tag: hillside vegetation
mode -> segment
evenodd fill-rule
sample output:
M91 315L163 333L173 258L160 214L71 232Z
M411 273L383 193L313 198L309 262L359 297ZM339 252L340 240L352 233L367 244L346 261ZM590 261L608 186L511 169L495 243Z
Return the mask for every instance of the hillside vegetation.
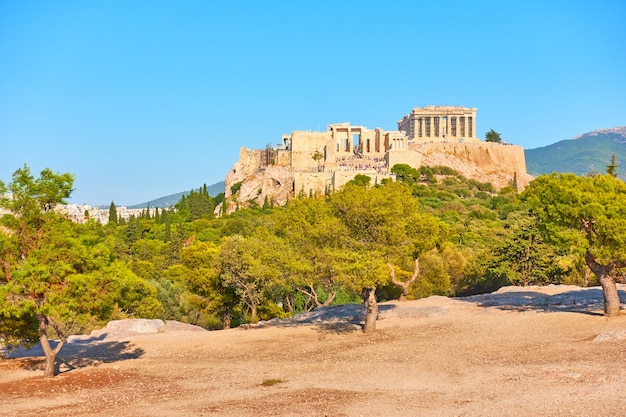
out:
M172 207L181 200L182 197L188 195L192 192L198 192L203 191L200 189L194 189L196 190L181 192L162 197L146 202L127 207L133 209L138 209L150 207L153 208L167 208ZM221 180L220 182L207 186L206 187L208 195L215 197L224 192L225 182Z
M515 181L497 192L492 185L468 179L448 167L422 167L419 171L403 164L392 167L398 179L372 187L368 176L358 175L339 192L319 198L300 196L281 208L267 203L214 219L215 206L223 203L223 196L211 197L205 188L182 197L174 207L103 225L92 221L77 225L49 209L70 195L74 177L45 170L36 179L27 167L17 170L10 184L0 183L0 194L10 192L14 198L2 198L1 205L9 212L0 219L0 336L6 342L25 343L46 342L48 334L55 334L63 342L68 334L86 332L111 320L130 317L172 319L214 330L312 310L317 306L364 302L364 331L375 330L379 301L424 298L432 295L457 296L493 291L504 285L559 284L601 284L605 290L605 314L614 315L615 284L626 265L626 251L620 243L626 239L626 184L610 175L580 176L541 176L519 195ZM50 374L61 343L47 353Z
M592 172L603 173L613 154L616 156L618 164L622 164L626 159L626 127L617 127L619 128L596 130L570 140L563 140L541 148L525 150L526 165L528 173L532 175L540 175L554 172L565 173L574 173L580 175L586 175ZM626 169L618 170L619 178L626 180Z

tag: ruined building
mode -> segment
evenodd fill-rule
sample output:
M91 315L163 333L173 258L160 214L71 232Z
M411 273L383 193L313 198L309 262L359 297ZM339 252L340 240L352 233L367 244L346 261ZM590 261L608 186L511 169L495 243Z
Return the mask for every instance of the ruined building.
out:
M519 186L524 187L533 178L527 175L523 149L519 146L485 142L476 137L476 108L445 106L428 106L414 109L397 122L398 131L388 131L378 128L372 130L362 126L352 126L348 123L330 124L326 132L295 131L288 135L283 135L280 145L260 150L241 148L240 157L226 177L227 212L253 204L261 205L265 203L281 204L302 193L306 195L321 195L335 191L359 174L370 176L372 184L378 184L383 178L395 178L389 171L395 164L406 164L413 167L442 165L451 167L467 177L490 183L499 188L509 185L515 176Z

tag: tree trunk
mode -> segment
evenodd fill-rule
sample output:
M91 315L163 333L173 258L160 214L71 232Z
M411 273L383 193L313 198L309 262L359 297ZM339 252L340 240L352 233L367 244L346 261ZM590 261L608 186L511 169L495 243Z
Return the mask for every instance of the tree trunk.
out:
M390 268L390 274L392 283L396 286L401 287L401 294L398 301L405 301L407 297L409 290L410 285L414 283L420 271L419 266L419 258L415 258L415 265L414 272L411 278L407 282L403 282L396 279L395 275L395 271L391 263L388 263L388 267Z
M336 291L334 292L329 291L326 299L322 305L324 306L328 306L331 304L335 297L337 293Z
M232 320L232 315L233 307L229 305L224 312L223 317L223 329L230 329Z
M65 343L66 339L59 331L57 327L52 324L48 317L44 316L38 316L39 326L39 337L41 346L45 356L45 362L44 377L48 378L56 376L55 375L56 356ZM51 325L60 338L60 340L54 349L51 348L47 333L48 329Z
M251 303L250 307L251 311L251 323L256 323L260 320L258 320L257 305L256 303L255 303Z
M376 287L367 287L363 288L362 295L364 301L364 305L366 310L365 318L363 330L364 333L374 332L376 327L376 322L378 314L378 306L375 295Z
M607 274L601 277L599 275L598 278L603 289L604 301L604 315L608 317L615 317L619 316L620 312L620 300L615 281L614 281L613 277Z
M585 255L585 259L591 271L595 274L603 289L604 303L604 315L608 317L617 317L620 313L620 305L621 303L614 278L610 275L611 271L617 266L622 267L621 262L618 266L616 263L612 263L606 266L601 265L596 262L594 257L588 251Z

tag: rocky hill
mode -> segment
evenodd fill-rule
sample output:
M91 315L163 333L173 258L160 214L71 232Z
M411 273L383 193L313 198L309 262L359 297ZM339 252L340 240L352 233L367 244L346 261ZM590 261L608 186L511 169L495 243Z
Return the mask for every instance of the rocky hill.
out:
M285 141L285 146L272 149L251 150L242 146L239 159L228 173L225 182L225 196L228 214L239 208L253 205L274 204L282 205L289 199L301 194L308 195L323 195L337 190L358 175L368 176L373 184L379 184L385 179L394 177L390 169L397 164L406 164L413 167L442 165L453 168L468 178L490 183L499 189L517 182L519 189L523 189L533 178L527 174L523 150L520 146L488 142L476 139L468 140L410 140L401 132L370 131L358 126L365 139L359 138L359 144L352 148L345 136L337 133L340 129L350 130L348 123L329 126L328 132L293 132ZM221 206L216 209L216 215L220 215ZM385 136L385 143L377 138Z

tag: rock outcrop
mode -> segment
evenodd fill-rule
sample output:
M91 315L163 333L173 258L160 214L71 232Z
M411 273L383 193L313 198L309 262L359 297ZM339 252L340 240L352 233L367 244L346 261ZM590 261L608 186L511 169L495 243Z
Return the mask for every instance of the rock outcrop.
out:
M373 130L360 126L352 126L348 123L330 124L326 132L296 131L283 136L282 144L275 148L253 150L241 147L239 159L227 175L225 181L226 214L247 206L282 205L289 199L301 195L323 195L336 191L357 175L365 175L371 179L371 184L379 184L383 179L396 177L389 171L395 164L406 164L416 169L422 166L448 166L468 178L491 183L497 190L515 183L520 191L533 179L526 171L524 151L521 146L481 141L475 137L463 138L451 138L444 134L437 137L409 137L405 131L385 131L379 128ZM224 207L216 208L216 215L220 215Z

